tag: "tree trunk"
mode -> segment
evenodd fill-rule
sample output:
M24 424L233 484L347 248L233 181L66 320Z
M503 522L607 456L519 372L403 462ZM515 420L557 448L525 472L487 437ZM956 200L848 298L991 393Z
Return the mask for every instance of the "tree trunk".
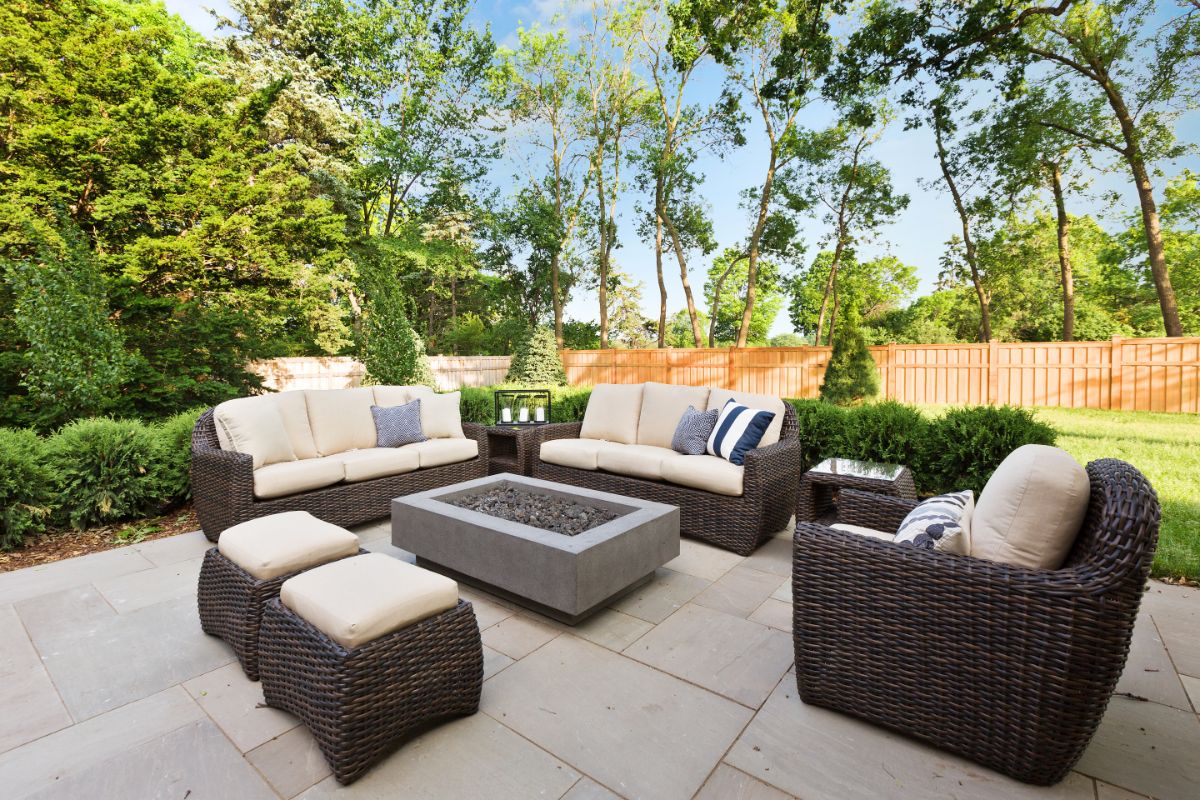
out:
M840 302L840 296L835 282L833 289L833 303L828 334L828 344L831 348L834 344L834 340L835 330Z
M560 256L559 252L555 252L551 260L551 288L554 318L554 330L557 346L560 350L563 349L563 306L560 293L559 268Z
M819 312L817 328L814 340L815 345L820 345L825 323L829 299L835 289L837 274L844 251L844 239L839 230L839 236L831 263L829 275L827 279ZM830 333L830 342L833 340Z
M777 162L777 145L772 141L768 168L761 193L759 207L755 227L750 238L748 253L747 285L745 306L737 339L737 347L747 347L748 338L756 296L759 250L762 235L768 216L774 176Z
M725 270L714 284L713 297L708 335L708 347L715 347L715 331L724 283L732 272L735 266L746 257L744 255L732 260Z
M985 343L991 341L990 308L990 299L983 285L977 262L975 246L970 234L969 217L963 200L949 167L947 151L944 145L941 123L935 115L933 124L939 164L945 181L951 193L956 210L960 218L963 236L965 255L970 271L981 313L980 332L980 341Z
M662 260L663 252L663 179L661 175L656 178L655 197L655 254L657 279L660 293L660 308L657 344L662 349L665 345L667 310L667 290L664 277Z
M1057 238L1063 302L1063 329L1062 338L1064 342L1073 341L1075 316L1074 307L1074 288L1069 239L1069 219L1066 212L1063 192L1061 166L1057 163L1052 163L1047 165L1051 173L1051 183L1055 201L1057 220Z
M698 348L703 346L703 336L699 323L697 310L689 279L683 247L675 225L669 216L664 211L662 219L671 238L674 252L676 256L681 276L681 281L685 296L693 337L694 346Z
M599 345L601 349L607 349L609 342L608 328L609 324L607 304L608 300L609 236L603 174L603 164L597 172L597 194L599 214L599 264L598 287L599 309Z

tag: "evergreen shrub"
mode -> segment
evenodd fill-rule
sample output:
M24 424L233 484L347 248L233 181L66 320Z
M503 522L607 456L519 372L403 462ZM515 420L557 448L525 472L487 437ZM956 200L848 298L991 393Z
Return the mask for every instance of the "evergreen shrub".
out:
M820 399L839 405L850 405L874 398L879 392L878 372L876 364L868 349L855 313L846 313L835 334L832 354L820 388Z
M1036 419L1033 412L1027 409L1011 407L974 406L950 409L931 422L918 468L914 470L919 489L932 493L972 489L977 497L1000 462L1015 449L1025 444L1055 445L1057 434L1052 427Z
M507 383L528 386L566 386L567 379L553 331L543 325L532 329L527 337L522 341L513 357L505 381Z
M31 430L0 428L0 550L11 550L21 545L25 537L44 531L51 512L53 475L46 458L45 442Z
M77 420L66 425L50 438L48 445L49 464L54 473L55 515L57 521L79 529L129 519L155 511L161 503L159 488L160 475L156 459L159 453L155 432L141 421L102 417Z

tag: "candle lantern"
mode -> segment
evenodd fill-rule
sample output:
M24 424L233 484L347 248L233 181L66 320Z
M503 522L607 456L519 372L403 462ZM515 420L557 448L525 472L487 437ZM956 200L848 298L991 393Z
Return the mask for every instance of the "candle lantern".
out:
M551 420L551 395L548 389L501 389L494 392L495 413L494 418L497 424L516 427L544 424Z

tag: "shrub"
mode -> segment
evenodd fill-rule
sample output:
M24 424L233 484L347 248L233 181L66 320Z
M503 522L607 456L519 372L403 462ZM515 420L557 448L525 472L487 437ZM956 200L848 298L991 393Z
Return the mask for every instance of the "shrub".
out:
M417 385L436 386L425 350L424 342L412 327L405 310L406 301L392 273L378 265L364 265L362 277L368 296L362 340L360 344L360 359L365 365L369 382L385 385Z
M471 422L486 425L495 424L494 392L498 389L507 388L507 384L489 387L465 387L460 390L460 413L463 422ZM551 392L551 422L569 422L582 420L592 389L589 387L553 386L549 388Z
M494 395L495 387L464 387L460 390L460 415L462 421L486 425L494 425Z
M158 479L157 500L171 504L187 501L191 498L190 464L191 435L197 419L204 409L198 408L177 414L155 425L152 429L154 440L154 457Z
M540 326L532 329L517 349L505 379L506 383L536 386L540 385L563 386L567 385L567 379L557 347L554 334L548 327Z
M592 390L591 386L566 386L552 389L551 422L575 422L583 419Z
M55 488L59 495L55 514L64 522L78 529L134 517L152 510L159 504L159 471L156 467L156 438L152 429L138 421L102 417L78 420L66 425L50 439L48 447L50 464L55 474Z
M807 470L826 458L840 455L837 448L844 440L844 429L846 422L846 410L819 400L803 399L794 399L789 401L796 409L802 453L803 469Z
M836 448L838 456L878 462L902 464L917 467L927 442L929 433L929 422L916 408L891 401L865 404L847 409Z
M879 391L877 367L867 347L855 313L846 313L836 333L832 354L820 388L820 399L839 405L848 405L875 397Z
M25 536L43 532L50 513L52 472L46 460L45 442L32 431L0 428L0 550L9 550L20 546Z
M1026 444L1054 445L1057 433L1048 425L1035 419L1032 410L1011 407L975 406L952 409L931 422L921 457L914 471L920 490L933 493L970 489L978 495L1000 462L1017 447Z

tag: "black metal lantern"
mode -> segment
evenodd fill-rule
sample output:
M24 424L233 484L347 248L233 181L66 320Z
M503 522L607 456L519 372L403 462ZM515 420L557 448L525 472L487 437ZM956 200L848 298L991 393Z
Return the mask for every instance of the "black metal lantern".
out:
M497 425L518 427L545 424L551 420L551 392L546 389L501 389L494 392L495 412L495 421Z

